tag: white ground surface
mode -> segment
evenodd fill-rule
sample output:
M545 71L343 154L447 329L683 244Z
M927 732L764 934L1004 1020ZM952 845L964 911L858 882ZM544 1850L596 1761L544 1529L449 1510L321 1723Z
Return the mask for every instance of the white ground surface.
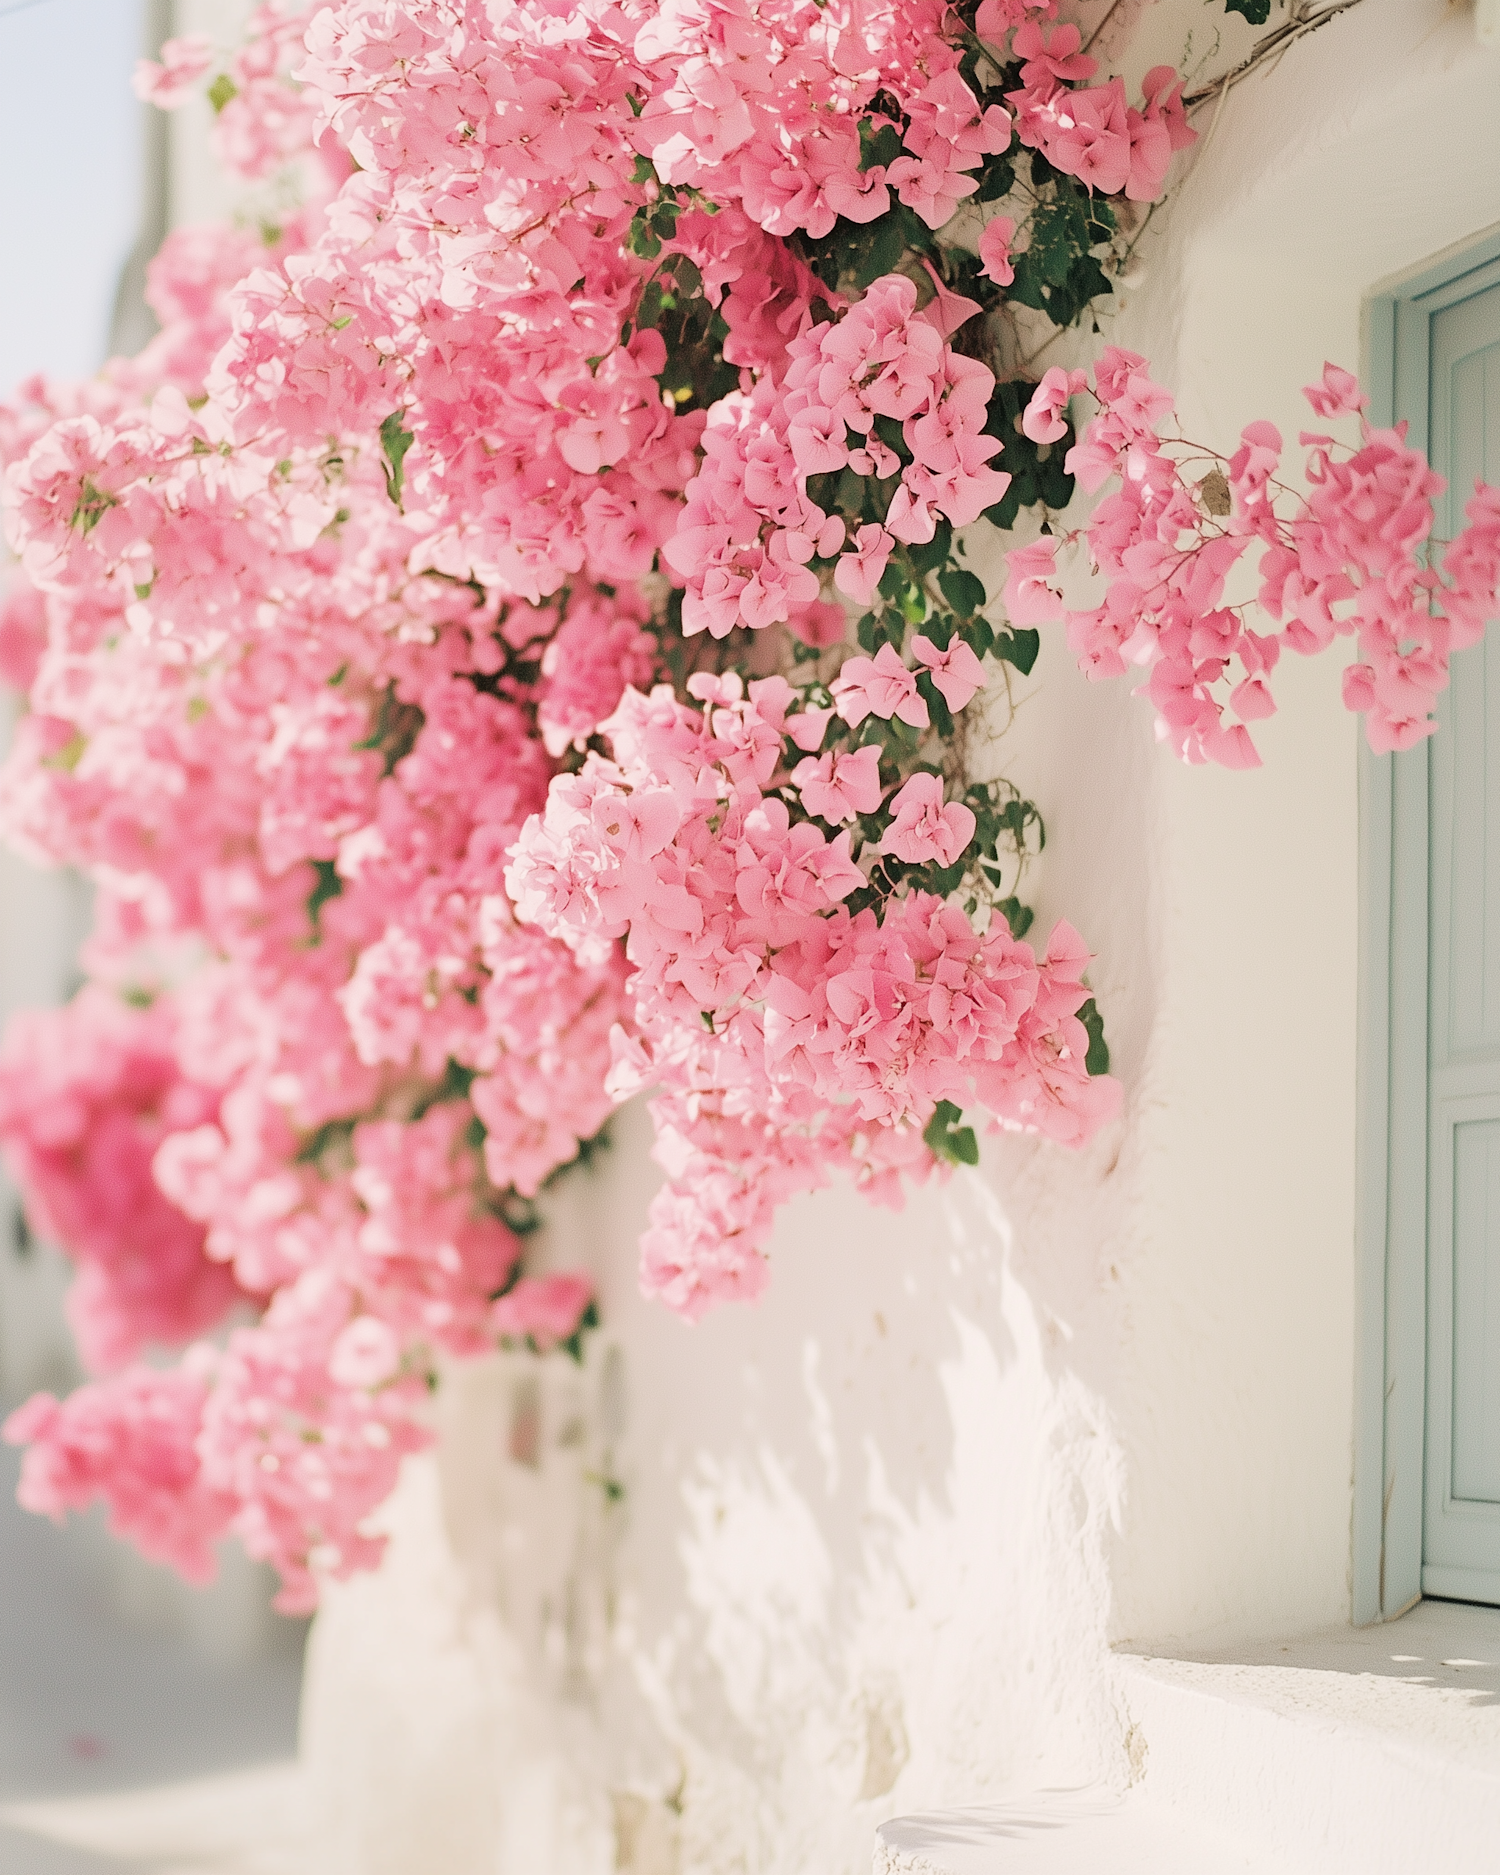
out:
M181 1599L164 1589L152 1604L149 1580L121 1570L90 1531L59 1531L13 1504L18 1455L4 1447L0 1465L0 1875L97 1875L128 1870L144 1875L198 1875L199 1871L275 1865L239 1858L238 1843L287 1836L301 1671L299 1630L290 1624L268 1644L253 1621L226 1621L223 1593L203 1604L196 1634L180 1616Z
M872 1875L1272 1875L1272 1870L1231 1839L1181 1821L1138 1797L1121 1798L1104 1791L1043 1791L1003 1804L896 1818L877 1829Z
M1297 1640L1202 1654L1186 1660L1143 1659L1142 1669L1176 1685L1263 1708L1290 1719L1358 1729L1448 1763L1500 1776L1500 1609L1428 1600L1395 1622L1358 1629L1345 1626Z
M1334 1629L1281 1643L1166 1658L1119 1657L1128 1709L1140 1736L1145 1797L1191 1821L1226 1832L1249 1845L1279 1875L1313 1869L1320 1875L1410 1875L1410 1870L1441 1870L1446 1875L1490 1875L1497 1866L1495 1826L1500 1814L1500 1610L1429 1601L1384 1627Z

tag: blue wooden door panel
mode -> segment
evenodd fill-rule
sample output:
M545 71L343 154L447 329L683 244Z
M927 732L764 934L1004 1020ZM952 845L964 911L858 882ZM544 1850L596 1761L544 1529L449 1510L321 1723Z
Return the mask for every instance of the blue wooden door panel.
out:
M1457 656L1430 753L1427 1376L1422 1586L1425 1592L1500 1603L1500 644L1487 641ZM1432 317L1429 454L1450 485L1438 531L1451 537L1463 524L1463 507L1477 479L1500 480L1500 286L1490 286L1438 311Z
M1500 1361L1493 1352L1500 1348L1500 1118L1458 1120L1453 1133L1452 1240L1453 1422L1449 1500L1500 1505Z

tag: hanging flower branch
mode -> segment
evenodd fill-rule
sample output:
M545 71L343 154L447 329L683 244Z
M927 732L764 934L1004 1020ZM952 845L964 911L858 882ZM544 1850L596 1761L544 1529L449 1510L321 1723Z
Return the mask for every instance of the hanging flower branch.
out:
M1437 727L1431 711L1448 680L1449 656L1481 639L1500 581L1500 492L1479 484L1466 509L1468 524L1434 569L1427 557L1436 498L1447 486L1398 429L1373 430L1363 419L1357 450L1324 433L1304 433L1306 496L1278 481L1284 439L1268 421L1249 424L1233 457L1159 434L1173 412L1171 394L1149 380L1142 357L1110 346L1093 371L1093 395L1101 408L1066 461L1089 493L1118 477L1119 490L1097 505L1083 534L1092 567L1109 581L1101 604L1088 610L1067 610L1055 582L1058 536L1009 553L1005 600L1011 617L1039 624L1065 620L1068 643L1091 678L1123 675L1132 664L1148 674L1142 691L1157 709L1159 733L1186 759L1246 768L1260 764L1248 725L1275 712L1269 681L1283 650L1312 656L1343 635L1356 635L1361 659L1344 670L1346 706L1367 716L1369 744L1380 753L1410 748ZM1320 419L1357 416L1367 404L1353 375L1331 364L1304 394ZM1035 392L1025 422L1034 427L1052 421L1057 397L1082 392L1087 374L1080 372ZM1254 600L1225 605L1225 591L1238 561L1259 542L1259 584ZM1249 620L1281 627L1257 633Z

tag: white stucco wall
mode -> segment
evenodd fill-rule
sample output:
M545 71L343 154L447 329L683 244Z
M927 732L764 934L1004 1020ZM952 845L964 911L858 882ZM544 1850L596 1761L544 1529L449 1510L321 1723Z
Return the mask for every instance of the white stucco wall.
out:
M1139 1753L1111 1672L1110 1642L1269 1636L1348 1617L1353 1356L1357 726L1341 709L1334 660L1282 668L1258 774L1185 771L1153 745L1149 710L1120 683L1091 688L1049 642L1000 760L1047 814L1049 851L1030 885L1042 929L1066 913L1099 954L1092 975L1127 1098L1123 1120L1081 1155L1023 1139L988 1140L982 1165L892 1217L834 1191L791 1206L778 1231L769 1297L689 1328L637 1297L633 1248L653 1183L643 1114L622 1115L614 1154L560 1197L552 1231L559 1261L587 1260L600 1277L605 1324L584 1372L500 1359L451 1376L440 1455L414 1463L388 1515L396 1540L380 1575L334 1590L314 1630L304 1746L339 1845L329 1864L377 1875L429 1869L587 1875L615 1864L649 1875L838 1875L867 1866L872 1823L892 1812L1032 1785L1127 1778ZM1306 419L1297 393L1327 359L1358 361L1362 299L1384 277L1500 220L1500 62L1480 49L1471 15L1433 0L1371 0L1229 96L1212 137L1141 247L1144 278L1110 328L1178 389L1185 432L1227 446L1248 419L1269 415L1292 438ZM1162 0L1131 51L1133 68L1177 56L1202 7ZM525 1459L534 1385L539 1437L535 1466Z

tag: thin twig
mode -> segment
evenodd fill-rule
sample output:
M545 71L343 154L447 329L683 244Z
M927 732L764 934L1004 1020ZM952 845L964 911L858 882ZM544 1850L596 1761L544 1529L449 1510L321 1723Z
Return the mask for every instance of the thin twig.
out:
M1084 52L1088 51L1121 4L1121 0L1111 0L1111 3L1080 49Z
M1212 143L1222 117L1224 104L1231 82L1227 77L1218 84L1218 101L1207 133L1195 151L1195 159L1200 161Z
M1183 98L1184 109L1195 109L1249 75L1267 59L1278 55L1298 39L1315 31L1343 12L1358 4L1361 0L1334 0L1316 12L1309 11L1304 0L1283 24L1259 40L1248 56L1226 74Z
M1117 278L1127 268L1137 246L1144 235L1157 209L1161 204L1161 198L1149 205L1146 213L1117 266Z

